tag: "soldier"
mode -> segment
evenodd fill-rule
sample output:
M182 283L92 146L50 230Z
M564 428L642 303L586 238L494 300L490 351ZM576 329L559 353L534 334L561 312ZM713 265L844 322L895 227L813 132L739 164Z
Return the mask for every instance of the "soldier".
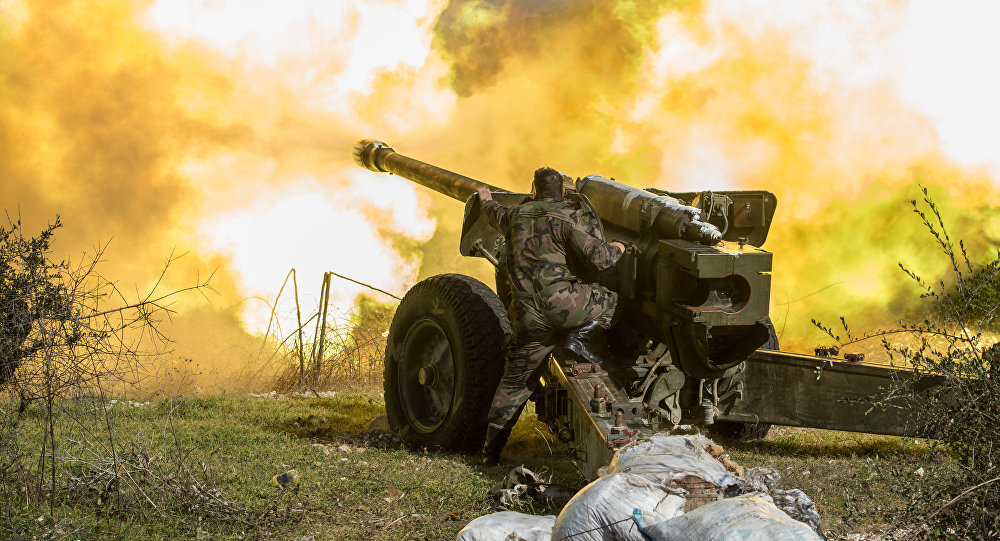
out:
M554 348L560 331L573 329L563 346L581 361L600 363L600 358L591 351L590 344L596 334L610 328L618 298L617 294L598 284L585 283L569 269L568 255L602 270L614 264L624 252L624 246L618 242L608 243L599 227L587 227L599 218L564 199L563 175L552 168L541 168L535 171L532 187L533 201L507 209L493 201L489 188L479 188L478 194L486 221L505 236L505 262L513 296L508 309L512 329L504 375L497 389L491 406L484 454L486 465L496 465L512 428L538 380L535 373Z

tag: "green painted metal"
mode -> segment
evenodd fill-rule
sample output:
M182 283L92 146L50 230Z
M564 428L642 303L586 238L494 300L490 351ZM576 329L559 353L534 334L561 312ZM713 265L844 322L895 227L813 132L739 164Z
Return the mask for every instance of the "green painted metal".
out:
M918 390L939 384L940 378L926 376L915 380L911 371L871 364L859 364L826 358L783 352L760 350L747 359L745 372L742 376L744 398L717 416L717 420L728 420L906 436L918 435L905 410L891 403L884 407L872 407L871 397L884 394L888 389L914 385Z
M903 410L871 408L868 398L910 374L906 371L757 348L775 339L768 315L773 254L761 248L766 239L778 200L767 191L677 192L638 189L594 174L578 180L566 196L583 208L592 208L601 218L606 237L626 244L626 253L611 271L591 277L620 293L623 316L618 336L609 338L614 359L599 371L588 365L575 365L553 355L534 400L539 415L560 438L573 446L588 476L594 477L618 447L643 436L685 424L709 424L720 421L772 424L903 435L915 435ZM465 255L483 257L495 264L502 255L504 238L482 221L475 189L488 186L499 204L509 207L524 202L531 195L511 192L401 155L380 141L363 140L355 146L355 161L372 171L393 173L467 203L459 250ZM910 383L919 386L935 385L934 377Z

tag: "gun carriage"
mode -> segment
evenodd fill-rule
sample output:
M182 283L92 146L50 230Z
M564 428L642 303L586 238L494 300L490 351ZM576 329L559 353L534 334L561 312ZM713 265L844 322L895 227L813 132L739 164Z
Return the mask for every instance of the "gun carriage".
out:
M591 479L608 463L615 449L644 435L686 424L708 425L730 437L762 438L773 424L904 435L913 431L904 418L859 404L903 373L887 368L781 351L768 315L772 254L763 248L778 200L768 191L673 192L635 188L595 174L567 182L567 198L599 218L608 241L622 241L627 250L615 267L587 279L600 282L620 294L621 319L606 337L609 360L603 367L570 361L556 350L544 367L532 396L537 414L560 440L569 445ZM465 256L486 258L497 269L496 293L477 279L457 274L436 275L415 285L402 299L389 331L385 363L385 397L390 426L403 438L418 445L476 452L483 444L488 409L504 366L504 340L510 329L505 309L509 296L502 264L504 238L481 218L476 188L489 187L496 202L509 208L530 199L531 194L511 192L399 154L382 142L362 139L354 148L354 160L365 169L398 175L466 203L459 250Z

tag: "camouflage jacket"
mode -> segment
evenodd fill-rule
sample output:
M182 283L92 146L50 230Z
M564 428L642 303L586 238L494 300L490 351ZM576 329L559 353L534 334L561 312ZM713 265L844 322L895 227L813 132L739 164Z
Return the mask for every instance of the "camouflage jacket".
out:
M505 237L505 261L513 292L532 296L559 282L583 282L570 270L570 258L590 264L600 270L610 267L622 256L622 250L607 243L600 228L597 216L566 200L542 199L527 202L508 209L491 200L483 202L482 213L488 223Z

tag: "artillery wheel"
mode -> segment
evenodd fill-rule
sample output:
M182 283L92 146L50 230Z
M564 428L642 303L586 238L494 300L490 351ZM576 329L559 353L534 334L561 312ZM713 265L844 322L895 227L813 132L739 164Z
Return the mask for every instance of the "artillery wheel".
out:
M712 427L713 432L725 438L741 441L750 441L759 440L765 438L771 429L772 425L768 423L747 423L735 421L717 421Z
M425 279L410 289L399 304L390 327L386 348L384 383L386 408L390 426L404 441L423 447L473 452L481 449L485 436L488 410L504 369L505 359L504 343L510 327L506 313L497 296L482 282L467 276L456 274L444 274Z
M727 438L742 441L750 441L762 439L766 437L770 430L772 425L768 423L748 423L732 421L717 421L712 427L713 432ZM779 350L779 344L773 324L768 317L765 323L769 336L768 341L759 349Z

